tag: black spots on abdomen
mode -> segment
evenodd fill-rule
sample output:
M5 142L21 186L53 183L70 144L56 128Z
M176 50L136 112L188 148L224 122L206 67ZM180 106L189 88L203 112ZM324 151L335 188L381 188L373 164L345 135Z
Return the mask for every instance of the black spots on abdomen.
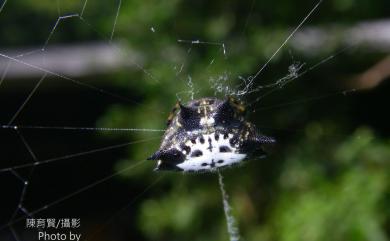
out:
M199 150L195 150L191 153L191 157L199 157L203 155L203 152Z
M230 143L231 147L234 147L239 141L239 139L237 135L236 137L234 137L229 140L229 145Z
M212 140L209 136L208 141L209 145L207 149L209 149L209 150L211 153L213 148L212 141Z
M219 149L220 152L223 153L232 152L232 150L227 146L220 146Z
M188 145L181 144L180 147L185 153L185 154L189 154L191 151L191 147L187 146Z

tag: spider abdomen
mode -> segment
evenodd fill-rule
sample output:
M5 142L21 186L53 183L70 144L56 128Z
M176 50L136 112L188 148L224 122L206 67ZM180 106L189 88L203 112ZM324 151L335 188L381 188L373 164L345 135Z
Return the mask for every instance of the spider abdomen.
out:
M190 172L209 171L211 170L234 165L240 163L247 155L243 153L240 153L238 145L233 145L229 142L234 134L230 134L228 138L223 138L223 134L213 133L209 134L202 134L195 139L195 143L190 141L186 143L186 148L191 150L188 154L183 148L183 152L187 154L185 154L185 160L181 163L177 164L177 167L181 168L183 171Z

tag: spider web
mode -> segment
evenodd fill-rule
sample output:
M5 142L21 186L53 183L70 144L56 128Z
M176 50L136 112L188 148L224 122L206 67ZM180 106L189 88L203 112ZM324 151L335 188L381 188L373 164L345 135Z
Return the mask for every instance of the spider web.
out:
M72 71L60 71L52 69L46 58L61 51L56 47L55 38L56 34L69 29L68 23L83 25L86 30L93 32L118 56L125 56L127 62L151 82L161 82L159 76L145 67L121 45L116 31L118 20L121 16L122 1L120 0L111 6L111 18L107 18L108 31L104 32L96 29L93 17L88 17L88 8L94 2L86 0L72 6L71 11L62 9L63 1L57 0L52 3L58 17L53 19L51 27L46 25L48 32L39 48L20 52L0 50L0 57L7 62L1 66L0 88L3 92L12 87L12 68L22 69L32 76L37 76L36 81L24 88L26 93L22 99L10 99L8 109L12 109L10 117L2 118L1 130L3 138L11 140L9 145L2 147L11 150L3 151L14 160L6 160L0 169L0 174L5 183L9 183L18 193L7 205L7 209L14 209L2 222L0 229L5 239L21 241L32 240L24 228L26 218L42 217L43 212L57 209L60 203L70 202L69 206L78 205L77 197L95 189L98 194L92 195L95 199L104 194L104 190L113 178L125 173L132 173L136 169L146 165L145 159L133 160L131 164L115 172L111 171L102 177L87 173L88 179L82 185L77 181L70 181L71 185L67 188L61 185L61 192L45 197L34 196L34 192L45 187L50 195L53 184L49 179L56 175L63 179L72 174L70 167L61 175L61 168L73 161L72 168L81 168L82 173L92 171L97 164L93 162L97 155L104 155L103 158L108 158L110 154L104 154L141 143L160 140L164 130L150 126L122 127L98 127L76 124L84 122L73 118L66 120L42 121L57 123L53 125L24 123L18 121L33 99L38 97L45 85L59 85L65 88L77 88L91 92L95 99L87 99L80 109L90 107L96 99L101 99L105 106L120 102L135 105L144 105L116 89L110 90L72 76ZM308 10L299 22L294 23L295 27L288 33L253 75L244 77L230 73L227 69L206 79L215 96L221 97L232 95L241 98L255 96L249 104L254 112L314 101L339 95L345 96L357 89L347 89L280 103L272 103L268 105L256 106L262 101L308 73L329 62L339 55L351 50L355 46L351 45L322 58L317 62L311 65L292 60L285 74L267 84L259 84L263 73L268 70L272 62L295 35L318 11L322 1L316 1ZM217 61L229 61L230 57L229 43L196 39L186 39L178 38L176 44L186 49L185 60L174 65L173 72L176 79L181 81L183 90L176 93L176 98L182 102L200 97L201 90L197 84L200 80L186 72L187 60L191 58L194 49L209 48L215 49L215 56L210 60L205 72ZM44 138L82 138L84 134L92 135L96 132L142 133L147 132L153 135L149 138L139 139L117 144L113 141L108 145L92 148L85 148L92 146L89 142L81 147L65 148L58 148L47 153L37 153L34 147ZM130 205L151 190L164 176L156 176L144 186L137 189L133 187L132 191L137 193L130 201L123 195L118 195L124 208L117 210L109 209L107 222L111 222ZM231 208L228 201L222 177L219 172L219 182L222 193L224 208L231 240L238 240L240 235L234 219L230 212ZM47 96L47 101L55 103L54 109L63 109L72 115L79 106L65 107L71 101L69 97L59 93L59 97ZM242 31L244 35L256 2L252 1ZM3 1L0 7L0 16L6 13L9 2ZM145 106L162 115L167 115L167 110L157 110L153 107ZM155 26L146 26L151 34L160 30ZM41 65L31 61L31 57L40 56ZM77 213L67 210L67 216L78 217ZM26 196L29 192L29 199L34 205L26 203ZM51 156L59 150L65 154ZM47 214L59 217L54 211ZM37 115L49 116L38 111ZM42 175L46 172L52 175ZM91 240L94 236L85 238Z

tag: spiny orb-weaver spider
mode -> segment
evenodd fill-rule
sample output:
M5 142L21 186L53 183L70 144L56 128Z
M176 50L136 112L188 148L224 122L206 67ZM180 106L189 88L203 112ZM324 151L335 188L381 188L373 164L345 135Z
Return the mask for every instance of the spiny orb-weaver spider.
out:
M228 97L225 101L215 98L203 98L190 101L187 106L177 103L168 119L167 125L168 127L163 137L160 149L147 159L157 161L157 166L155 170L172 170L186 172L203 172L216 171L225 167L230 167L239 164L252 157L259 157L264 155L263 145L276 142L273 138L259 134L253 124L245 120L245 107L242 102L232 97Z

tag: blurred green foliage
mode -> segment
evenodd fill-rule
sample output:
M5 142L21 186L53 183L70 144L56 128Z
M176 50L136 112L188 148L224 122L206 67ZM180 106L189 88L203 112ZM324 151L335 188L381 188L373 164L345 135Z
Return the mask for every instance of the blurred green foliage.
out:
M226 185L244 240L302 241L389 240L390 220L389 170L390 144L389 133L380 133L381 126L363 125L353 111L359 108L359 101L349 96L333 96L317 103L306 101L280 108L266 109L268 107L302 98L316 97L340 89L344 78L362 71L383 55L371 52L369 57L359 51L340 56L272 94L257 104L260 110L252 111L248 117L265 133L275 137L279 142L267 159L253 161L242 167L225 171ZM310 10L315 5L313 1L222 1L151 1L123 1L115 31L114 39L141 53L145 61L140 71L123 71L110 75L108 82L125 90L138 104L119 104L112 106L98 122L96 126L163 129L169 112L179 97L184 102L189 101L192 82L196 98L215 95L211 80L226 77L222 84L233 88L240 83L240 75L247 77L256 72L280 45L288 34ZM152 172L153 162L121 176L126 182L151 183L160 175L165 175L149 196L137 203L136 228L144 240L228 240L217 179L214 174L196 175L184 175L177 173L157 174ZM2 32L4 45L43 43L60 13L81 12L84 1L59 1L60 8L52 1L29 1L20 2L10 1L6 7L15 9L1 12L1 18L14 20L10 25L11 35ZM75 20L56 31L50 44L65 42L107 40L111 33L118 2L94 1L89 0L82 20ZM386 17L390 8L388 1L352 0L325 1L306 25L323 26L330 24L345 25L371 19ZM257 85L272 83L287 74L288 66L297 61L312 65L339 49L331 48L316 56L307 57L297 52L291 52L288 46L271 62L271 66L256 81ZM120 170L138 160L143 160L157 149L160 141L157 133L135 132L117 134L130 140L155 139L129 147L128 158L117 161L116 169ZM16 18L39 20L30 22L32 26L44 23L45 27L34 28L33 34L25 28L15 26ZM225 43L228 52L225 56L220 45L201 45L178 43L179 39ZM246 101L251 102L264 92L244 96ZM117 138L112 133L106 138Z

